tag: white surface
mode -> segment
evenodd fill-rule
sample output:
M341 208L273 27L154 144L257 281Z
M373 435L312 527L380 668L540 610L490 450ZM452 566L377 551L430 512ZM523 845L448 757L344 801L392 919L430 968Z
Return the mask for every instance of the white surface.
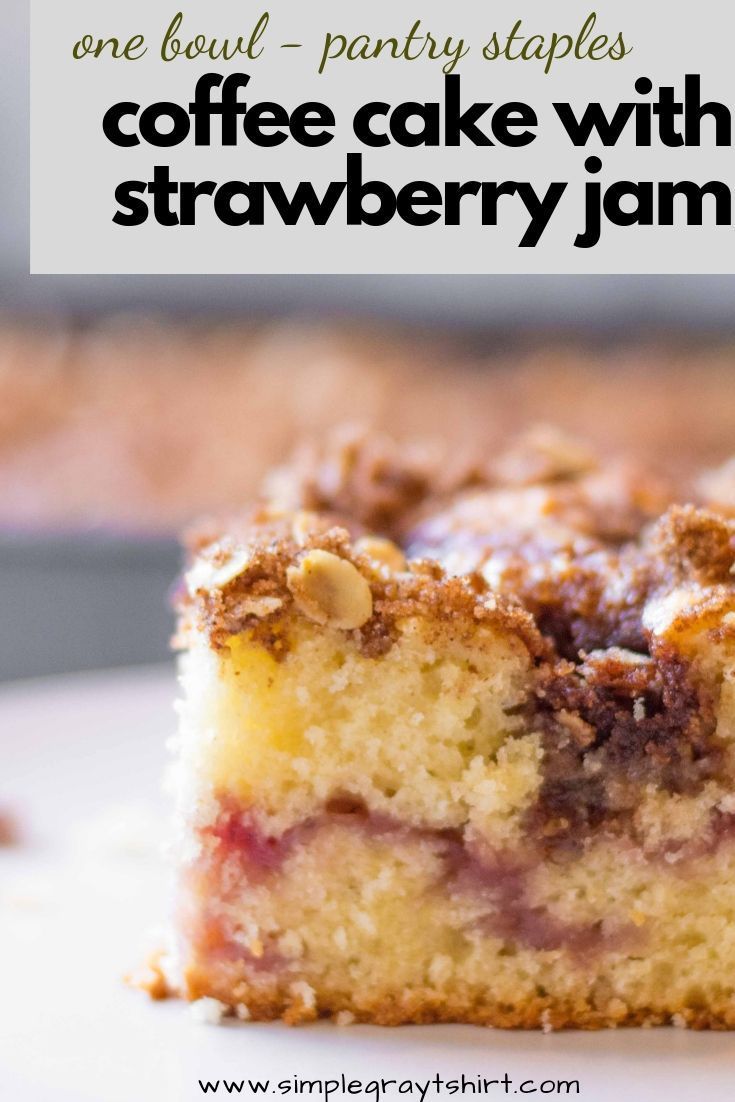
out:
M424 1082L435 1075L500 1078L507 1073L514 1082L489 1088L490 1100L515 1094L522 1080L578 1079L581 1098L593 1102L699 1102L731 1098L735 1076L735 1036L660 1030L551 1035L508 1033L464 1027L428 1027L391 1030L323 1025L299 1028L231 1023L218 1028L197 1023L186 1008L174 1002L155 1004L121 984L122 973L139 961L164 908L164 872L149 835L156 834L164 811L158 794L166 734L172 730L173 674L165 669L32 682L0 689L0 808L15 807L20 812L26 843L0 852L0 1098L21 1102L183 1102L208 1097L233 1097L221 1086L216 1095L203 1093L197 1080L345 1076L369 1083L380 1077ZM431 1089L426 1101L459 1097ZM379 1102L374 1092L352 1096ZM416 1086L407 1098L423 1101ZM246 1085L240 1097L253 1097Z

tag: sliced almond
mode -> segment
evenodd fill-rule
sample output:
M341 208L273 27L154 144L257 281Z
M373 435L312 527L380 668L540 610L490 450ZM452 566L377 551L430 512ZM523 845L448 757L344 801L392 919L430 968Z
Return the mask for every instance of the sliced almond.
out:
M251 553L249 549L244 547L225 552L221 550L211 559L199 558L188 572L185 579L189 593L193 595L200 590L210 590L223 588L241 574L247 570L251 562Z
M372 536L365 536L356 541L354 551L359 554L364 554L382 566L387 566L392 572L404 572L407 568L406 558L400 548L390 540L385 538Z
M372 594L368 582L352 563L330 552L316 549L305 554L297 566L290 567L287 573L287 584L296 605L307 617L317 623L347 630L359 628L372 616L373 606Z

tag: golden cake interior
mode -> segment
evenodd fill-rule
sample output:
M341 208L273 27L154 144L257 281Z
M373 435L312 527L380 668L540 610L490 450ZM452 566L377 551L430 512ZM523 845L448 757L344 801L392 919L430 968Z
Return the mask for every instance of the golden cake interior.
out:
M584 1027L675 1022L700 1027L735 1027L735 529L722 477L716 504L706 498L706 480L677 494L631 470L599 465L579 446L547 433L448 484L421 460L380 440L351 438L272 482L267 500L244 517L198 531L180 609L182 702L175 768L179 878L176 951L167 962L169 983L188 998L212 996L243 1017L307 1020L323 1014L386 1024L455 1020L502 1026Z

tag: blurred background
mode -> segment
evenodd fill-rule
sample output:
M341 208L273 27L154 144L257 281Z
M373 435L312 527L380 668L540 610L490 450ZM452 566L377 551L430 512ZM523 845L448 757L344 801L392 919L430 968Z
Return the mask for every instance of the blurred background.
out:
M0 459L0 680L165 658L171 626L166 596L180 566L177 534L194 516L247 502L269 466L284 459L293 444L344 420L385 428L402 439L442 437L460 447L488 452L530 424L546 421L574 433L606 452L632 452L670 472L719 463L735 450L735 279L720 277L30 277L28 273L28 0L2 0L0 91Z

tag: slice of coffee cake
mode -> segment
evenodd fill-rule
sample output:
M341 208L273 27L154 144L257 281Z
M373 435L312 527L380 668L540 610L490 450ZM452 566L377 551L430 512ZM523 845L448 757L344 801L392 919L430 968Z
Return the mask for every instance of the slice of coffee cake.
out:
M679 1022L698 1027L735 1027L735 523L705 502L677 506L664 490L623 469L599 469L584 451L552 437L540 437L449 487L412 455L397 453L374 439L352 441L273 484L271 498L248 516L197 537L180 611L183 698L175 777L179 833L180 890L174 984L187 998L214 997L243 1017L306 1020L322 1014L380 1023L459 1021L505 1026L586 1027Z

